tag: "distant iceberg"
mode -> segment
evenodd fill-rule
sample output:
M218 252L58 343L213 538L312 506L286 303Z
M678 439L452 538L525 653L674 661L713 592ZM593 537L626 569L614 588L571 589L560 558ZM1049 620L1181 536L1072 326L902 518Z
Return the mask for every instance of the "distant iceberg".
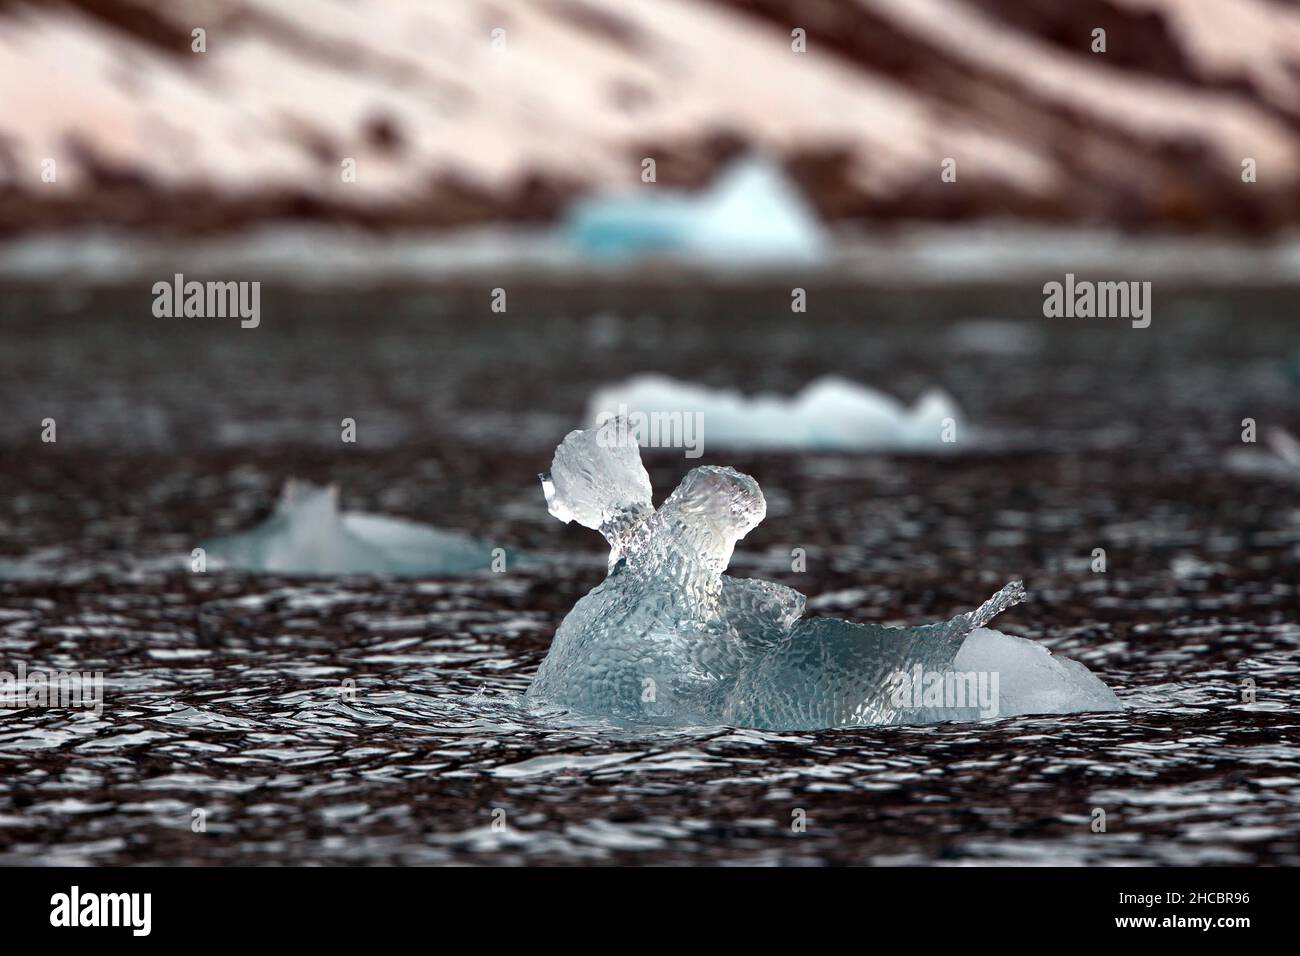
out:
M493 558L490 546L460 533L441 530L405 520L354 512L339 511L337 487L319 487L292 479L285 484L271 517L250 531L217 539L203 545L209 558L231 568L282 574L361 574L436 575L459 574L488 568Z
M697 416L701 444L734 449L881 451L951 451L954 441L967 441L962 414L954 399L938 388L927 391L910 408L887 394L832 375L816 379L791 398L763 393L750 398L737 391L713 389L657 375L644 375L595 391L588 404L585 425L596 425L622 414L633 423L650 421L651 417ZM646 445L644 434L637 437Z
M795 186L773 162L753 157L734 162L705 192L696 195L647 183L636 193L601 196L578 201L570 211L562 231L572 245L590 257L612 259L659 255L720 264L811 262L820 258L827 243L821 222Z

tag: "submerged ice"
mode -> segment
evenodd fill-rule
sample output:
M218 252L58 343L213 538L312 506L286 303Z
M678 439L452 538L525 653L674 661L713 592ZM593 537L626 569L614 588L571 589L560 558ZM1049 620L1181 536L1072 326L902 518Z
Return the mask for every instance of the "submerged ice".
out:
M676 440L662 435L678 427L689 452L691 442L729 448L780 450L937 451L951 449L958 436L966 440L961 410L949 395L938 388L927 391L910 408L887 394L835 376L824 376L811 382L791 398L763 393L749 398L736 391L699 386L658 375L642 375L595 392L588 403L587 423L597 425L612 418L625 415L640 438L655 434L652 444L669 444Z
M901 628L804 616L805 596L781 584L724 575L736 543L763 519L767 507L755 479L726 467L694 468L657 510L652 506L650 481L626 428L611 420L598 428L571 432L558 448L543 484L551 515L600 531L611 545L609 575L565 616L527 694L530 702L620 720L681 725L725 724L765 729L808 729L1119 709L1113 693L1081 664L1052 656L1044 647L985 627L997 614L1025 598L1020 582L1008 584L977 609L940 624Z
M211 541L204 546L209 557L226 566L246 570L286 574L361 574L436 575L465 573L490 567L492 556L490 547L468 536L390 517L340 510L336 486L319 487L297 480L287 481L270 518L252 530Z

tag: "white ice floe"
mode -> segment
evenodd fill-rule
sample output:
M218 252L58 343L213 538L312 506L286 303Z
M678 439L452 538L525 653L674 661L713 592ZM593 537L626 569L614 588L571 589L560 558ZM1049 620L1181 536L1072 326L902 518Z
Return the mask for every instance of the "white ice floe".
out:
M406 520L339 510L337 487L318 487L292 479L286 483L272 515L255 529L208 542L204 548L214 563L238 569L287 574L457 574L487 568L492 560L491 549L485 544L460 533L441 530Z
M589 400L585 424L594 426L616 416L626 415L641 445L698 445L737 449L816 450L950 451L968 437L958 405L946 392L936 388L927 391L910 407L883 392L834 376L824 376L809 383L792 398L764 392L749 398L736 390L714 389L651 374L597 390Z
M698 195L660 187L646 187L637 192L602 196L580 200L571 211L562 230L574 247L595 258L624 258L649 255L725 264L811 262L821 257L827 243L822 224L800 193L773 162L749 157L727 168L712 186Z

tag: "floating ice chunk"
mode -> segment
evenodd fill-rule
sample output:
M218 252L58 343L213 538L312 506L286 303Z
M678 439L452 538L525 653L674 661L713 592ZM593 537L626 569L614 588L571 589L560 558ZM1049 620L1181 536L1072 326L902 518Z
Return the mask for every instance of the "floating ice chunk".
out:
M688 725L725 723L759 729L796 730L1000 716L1018 713L1116 709L1115 697L1079 663L1055 658L1038 645L984 629L995 616L1025 598L1023 585L1013 581L977 609L940 624L903 628L803 617L806 601L798 591L771 582L731 579L724 574L736 544L765 517L766 503L755 480L730 468L706 466L693 469L657 511L652 509L634 443L610 445L608 435L627 435L627 423L617 419L597 429L571 433L557 449L550 475L566 477L547 490L552 512L604 530L618 556L605 580L579 601L562 622L527 694L530 703L622 720ZM975 698L905 698L900 678L910 674L956 688L962 667L987 669ZM621 516L614 534L607 533L612 515Z
M435 575L464 573L489 567L492 550L485 544L462 534L436 529L405 520L361 513L339 511L337 487L320 488L297 480L287 481L272 515L259 527L204 544L209 557L221 564L240 569L285 574L366 574Z
M803 197L774 163L752 156L732 164L702 194L693 195L649 184L632 194L598 197L578 201L570 212L565 229L570 241L588 255L610 258L661 255L725 264L808 262L819 258L825 245L824 228Z
M962 414L954 400L939 388L926 391L910 409L887 394L835 376L824 376L809 383L791 399L767 393L748 398L737 391L704 387L649 373L594 392L588 404L587 422L594 425L624 414L641 439L653 434L649 443L672 444L671 430L692 414L699 424L693 439L714 447L776 450L840 450L941 451L953 449L953 440L966 437Z

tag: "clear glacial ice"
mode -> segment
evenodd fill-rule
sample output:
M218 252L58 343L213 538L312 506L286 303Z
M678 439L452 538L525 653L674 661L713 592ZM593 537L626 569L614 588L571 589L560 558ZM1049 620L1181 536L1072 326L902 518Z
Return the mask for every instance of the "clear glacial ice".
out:
M1119 710L1115 695L1081 664L1053 656L1039 645L986 628L993 617L1026 597L1021 582L1009 583L979 608L940 624L901 628L803 616L806 597L783 584L724 575L737 542L764 519L767 504L755 479L724 466L695 467L656 511L648 477L625 423L614 419L596 428L571 432L556 450L550 473L541 477L551 515L600 531L611 546L609 575L565 616L527 694L530 703L625 721L686 726L724 724L767 730L805 730L852 726L923 723L980 716ZM964 672L981 672L995 701L944 693L945 686L975 689Z
M729 165L709 188L697 195L646 183L633 193L595 197L575 203L563 230L569 242L583 253L594 258L617 259L651 255L674 256L721 265L810 262L820 258L827 244L822 224L798 190L773 162L752 156Z
M943 441L946 421L951 420L956 434L966 439L962 413L954 399L939 388L927 390L910 408L887 394L831 374L813 380L791 398L768 393L747 397L735 390L709 388L648 373L595 391L588 402L586 422L593 426L618 415L627 415L630 420L649 415L701 415L703 441L716 447L771 450L938 451L953 449L954 445Z
M429 527L407 520L341 510L336 486L320 487L292 479L286 482L271 516L257 528L204 543L207 556L222 565L243 570L296 575L321 574L357 574L438 575L466 573L490 567L491 547L464 534Z

